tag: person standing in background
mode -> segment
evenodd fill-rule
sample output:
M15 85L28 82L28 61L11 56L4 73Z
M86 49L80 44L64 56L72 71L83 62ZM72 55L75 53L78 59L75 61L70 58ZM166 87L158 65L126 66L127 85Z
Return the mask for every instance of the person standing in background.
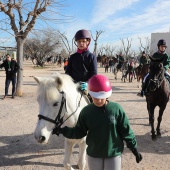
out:
M17 62L15 62L17 61L10 58L12 57L8 54L6 55L6 59L0 66L0 68L3 68L4 66L6 74L5 87L5 94L3 98L4 100L8 95L8 91L10 83L11 81L12 83L12 97L14 100L16 85L16 74L19 69L19 66Z

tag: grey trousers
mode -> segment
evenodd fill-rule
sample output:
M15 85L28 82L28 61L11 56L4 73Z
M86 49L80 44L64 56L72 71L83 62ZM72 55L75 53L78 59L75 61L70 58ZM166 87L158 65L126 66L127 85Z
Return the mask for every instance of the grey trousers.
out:
M89 170L121 170L121 156L118 156L110 158L97 158L91 157L87 155L88 165Z

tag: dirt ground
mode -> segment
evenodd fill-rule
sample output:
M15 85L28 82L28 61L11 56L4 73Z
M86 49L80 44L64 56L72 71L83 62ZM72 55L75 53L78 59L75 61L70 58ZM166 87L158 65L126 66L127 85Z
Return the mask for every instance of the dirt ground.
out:
M37 85L32 76L47 76L58 71L64 73L63 67L60 68L56 66L48 66L44 69L40 69L34 68L30 61L24 62L24 70L23 97L17 97L13 100L10 95L6 100L2 100L4 93L4 88L5 74L3 70L0 70L0 170L50 170L55 169L60 170L64 170L63 163L62 165L64 150L64 138L62 137L52 136L48 144L44 145L39 144L34 138L33 132L36 126L38 111L38 104L36 100L36 89ZM150 128L148 125L148 114L147 114L145 98L141 98L136 95L139 90L136 80L132 83L125 83L121 82L119 73L117 82L112 73L104 73L104 68L98 68L98 72L108 76L113 86L113 94L109 100L117 102L122 105L130 120L131 126L135 133L138 143L138 149L143 156L142 162L138 164L136 163L135 158L129 150L125 148L122 158L122 170L169 170L170 168L170 105L168 104L163 116L161 127L162 133L162 137L153 142L151 139L150 132ZM71 159L71 163L73 166L77 164L78 148L75 148ZM155 112L155 124L157 123L158 107ZM9 91L11 93L11 85Z

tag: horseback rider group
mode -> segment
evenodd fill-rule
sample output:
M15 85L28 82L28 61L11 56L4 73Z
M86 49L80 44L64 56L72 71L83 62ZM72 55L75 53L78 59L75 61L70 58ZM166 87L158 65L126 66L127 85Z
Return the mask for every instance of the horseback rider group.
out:
M158 50L158 51L153 54L152 58L158 60L164 59L163 60L163 64L165 71L165 75L169 82L170 82L170 73L169 75L168 70L170 66L170 58L169 56L165 51L167 47L166 42L164 39L160 39L157 44ZM147 88L149 81L149 72L144 78L144 79L142 83L142 88L141 93L140 91L137 95L141 97L145 96L143 95L147 93Z

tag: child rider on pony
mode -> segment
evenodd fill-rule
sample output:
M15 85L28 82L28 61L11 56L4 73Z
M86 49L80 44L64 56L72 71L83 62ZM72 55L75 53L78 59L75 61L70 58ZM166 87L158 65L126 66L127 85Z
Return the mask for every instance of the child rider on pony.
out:
M160 39L157 44L158 50L158 51L153 54L152 58L157 59L165 59L163 60L163 64L165 71L165 75L167 78L170 84L170 73L169 75L168 70L170 67L170 58L168 54L167 54L165 50L166 50L167 47L166 42L164 39ZM141 97L143 97L146 92L147 92L147 88L149 80L149 72L144 78L143 82L142 83L142 88L141 93L140 91L137 95Z
M65 73L71 76L75 82L80 82L80 89L83 91L87 91L87 82L93 75L97 74L97 60L95 55L89 51L88 47L90 44L91 40L91 36L89 32L89 31L83 29L78 31L77 31L74 38L75 38L75 44L78 48L77 47L77 52L71 55L69 58L68 64Z
M142 156L137 150L137 142L134 134L130 126L129 120L124 111L122 107L117 103L109 101L108 99L112 94L112 87L110 82L106 76L97 74L90 78L88 82L88 89L89 93L92 97L93 103L90 104L84 107L80 113L77 124L72 128L66 127L66 126L62 128L58 127L54 128L52 133L57 135L62 134L67 138L74 139L80 139L85 136L87 136L86 140L87 146L87 158L88 162L89 170L121 170L121 156L124 149L124 140L127 146L132 152L136 158L136 162L138 163L142 160Z

